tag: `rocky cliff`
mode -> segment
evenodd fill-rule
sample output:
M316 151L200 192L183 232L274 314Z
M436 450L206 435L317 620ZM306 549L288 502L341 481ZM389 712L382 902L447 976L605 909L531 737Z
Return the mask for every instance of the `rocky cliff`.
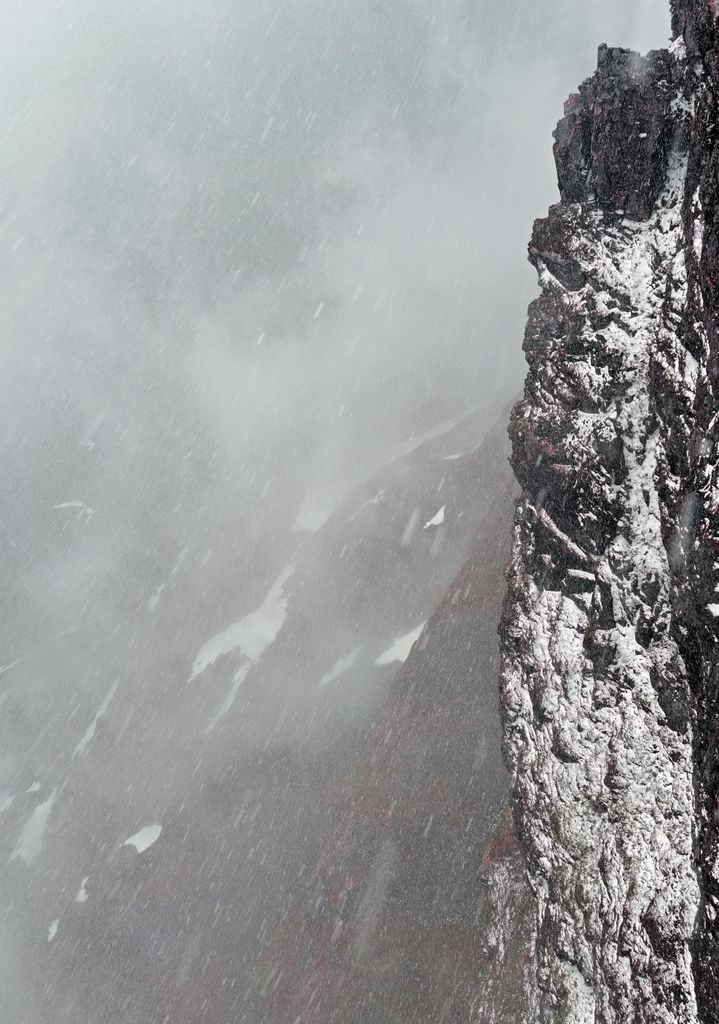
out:
M715 0L674 0L672 47L646 56L601 46L597 72L569 99L554 138L561 201L534 227L529 256L539 275L541 295L530 307L524 345L529 366L524 395L511 417L512 463L521 487L501 632L501 694L506 756L512 774L516 822L537 901L536 988L541 1022L693 1024L719 1020L717 913L719 909L719 647L719 478L716 467L719 432L719 205L717 6Z

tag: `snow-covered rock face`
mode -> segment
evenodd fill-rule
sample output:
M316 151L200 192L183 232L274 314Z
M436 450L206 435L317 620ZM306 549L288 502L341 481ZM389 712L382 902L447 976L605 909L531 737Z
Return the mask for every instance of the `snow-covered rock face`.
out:
M678 385L671 386L672 374L667 370L661 382L668 394L662 413L677 434L681 428L687 443L668 452L666 499L670 512L669 538L673 572L676 631L689 671L695 716L694 777L697 803L696 860L702 898L693 948L700 1021L716 1021L719 1004L719 772L719 620L715 614L719 591L719 476L717 456L719 437L719 58L716 0L692 0L676 4L675 29L686 32L688 57L697 73L696 102L682 215L688 287L687 300L676 327L680 342L696 359L696 391L687 415L672 415L672 404Z
M717 698L719 620L712 609L719 600L719 492L716 463L718 417L719 216L715 54L711 5L695 1L674 4L675 45L643 58L628 51L600 47L598 71L568 103L554 138L561 200L535 228L529 251L543 292L530 308L525 344L529 370L524 397L512 417L513 465L524 492L518 508L503 623L501 687L506 754L513 777L516 817L538 903L537 976L539 1019L544 1022L685 1024L715 1021L718 998L715 918L719 907Z

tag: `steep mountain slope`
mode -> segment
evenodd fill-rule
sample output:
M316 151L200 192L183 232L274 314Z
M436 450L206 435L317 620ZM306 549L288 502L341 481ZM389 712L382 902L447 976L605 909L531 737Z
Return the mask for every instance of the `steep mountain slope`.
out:
M531 953L531 897L508 811L509 783L502 765L496 686L498 647L496 636L510 536L508 525L512 486L501 442L494 451L486 444L483 458L497 458L495 488L473 553L421 635L371 723L356 743L361 756L336 783L321 806L326 809L317 859L295 884L295 897L267 946L253 984L251 1021L286 1024L307 1019L319 1024L441 1021L445 1024L510 1024L527 1018Z
M518 508L503 621L501 687L507 760L512 771L516 818L538 903L537 984L541 1021L672 1024L715 1021L718 1002L715 916L719 905L717 869L717 629L719 625L716 456L719 269L717 227L717 11L713 2L675 0L673 46L644 58L627 50L600 47L598 70L567 103L554 143L561 200L535 228L529 255L538 272L543 294L530 308L524 346L529 366L524 398L512 416L513 465L524 492Z
M395 797L407 803L393 904L385 913L407 945L407 957L395 959L394 992L409 994L411 957L433 965L431 998L454 999L453 982L437 960L447 941L463 963L461 1000L472 997L473 966L482 956L474 913L485 888L477 877L478 865L509 791L502 771L496 710L497 638L513 485L501 423L488 433L484 417L475 415L438 424L377 456L376 465L318 503L305 529L291 528L297 508L287 509L287 529L246 551L225 551L226 573L208 587L200 570L202 537L184 554L170 556L164 575L135 573L138 596L126 612L133 642L123 644L114 620L99 619L91 658L71 632L4 669L0 794L2 878L0 884L0 1019L26 1024L48 1021L195 1024L201 1020L282 1023L280 996L289 998L291 1024L306 1004L300 988L287 994L287 979L305 975L302 957L321 922L333 916L332 876L348 865L361 895L386 840L381 807ZM455 609L441 630L432 614L473 548L480 529L485 553L471 576L481 595ZM424 655L411 714L393 681L425 621L433 644ZM357 1012L376 1013L386 975L366 933L366 962L374 964ZM40 660L54 684L48 700L27 701ZM66 511L78 533L103 530L103 523L73 507ZM329 969L323 976L323 1002L328 1013L342 1006ZM280 947L286 934L281 971L263 992L266 965ZM424 921L425 900L432 886L440 917ZM396 717L394 738L385 743L381 726ZM76 691L92 669L97 675L84 694ZM432 812L443 824L422 835ZM300 908L302 928L288 931Z

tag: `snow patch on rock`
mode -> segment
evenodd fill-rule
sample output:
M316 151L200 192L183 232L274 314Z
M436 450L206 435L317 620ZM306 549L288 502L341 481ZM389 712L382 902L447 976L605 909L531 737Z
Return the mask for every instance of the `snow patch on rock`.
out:
M419 639L426 623L423 623L411 631L396 639L390 648L389 648L377 658L376 665L381 666L392 664L396 662L402 662L406 661L414 645Z
M133 846L138 854L142 854L157 842L162 833L163 829L160 824L154 824L144 827L132 836L123 842L121 846Z
M29 866L35 862L42 852L45 834L48 826L52 809L56 799L57 791L53 791L49 798L37 806L23 827L18 841L10 860L20 860Z

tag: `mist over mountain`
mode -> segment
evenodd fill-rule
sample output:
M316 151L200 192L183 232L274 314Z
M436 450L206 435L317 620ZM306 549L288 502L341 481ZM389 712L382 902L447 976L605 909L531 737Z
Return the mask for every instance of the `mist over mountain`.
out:
M486 523L509 525L511 493L501 438L506 408L523 378L522 325L537 277L525 262L527 226L557 195L549 138L566 94L592 69L601 39L645 49L666 44L670 24L664 3L441 3L394 0L363 6L327 0L132 4L42 0L32 5L9 2L0 13L0 233L3 585L0 591L0 884L0 1011L17 1024L234 1020L278 1022L256 998L257 968L339 820L325 802L330 789L352 794L381 710L391 717L398 698L395 674L479 541L498 551ZM447 693L479 659L495 667L490 640L500 610L496 563L481 641L447 676ZM488 697L481 713L462 690L494 746L486 772L499 772L498 721ZM388 766L383 785L406 779ZM429 688L433 676L407 662Z

